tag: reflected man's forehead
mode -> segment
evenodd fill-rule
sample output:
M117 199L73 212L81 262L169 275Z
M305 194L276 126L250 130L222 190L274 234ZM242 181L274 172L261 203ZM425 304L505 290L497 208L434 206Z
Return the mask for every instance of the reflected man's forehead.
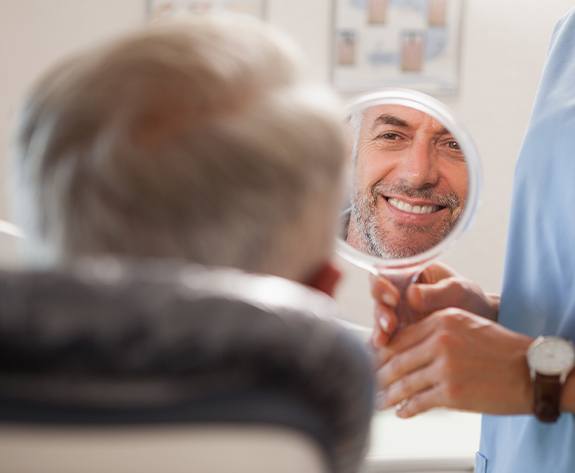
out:
M385 105L368 108L364 113L364 124L370 132L381 126L388 125L403 128L417 129L423 126L432 130L434 134L446 134L450 132L438 121L424 112L400 105Z

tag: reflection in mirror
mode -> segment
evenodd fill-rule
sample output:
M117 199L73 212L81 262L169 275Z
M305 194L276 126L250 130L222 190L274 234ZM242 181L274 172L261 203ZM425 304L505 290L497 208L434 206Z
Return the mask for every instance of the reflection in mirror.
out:
M480 163L475 147L464 129L457 124L445 106L435 99L415 91L389 89L362 97L350 107L347 119L352 145L347 200L342 217L340 239L338 246L339 254L350 262L375 274L384 276L397 286L401 298L396 308L399 329L419 319L422 315L412 311L405 297L408 286L417 279L421 271L466 229L477 207L480 178Z
M462 213L467 199L468 189L468 167L462 150L450 130L429 114L403 105L383 104L355 110L349 118L350 129L353 134L352 179L349 212L344 223L344 239L353 247L368 254L386 259L410 257L423 253L440 243L452 230Z

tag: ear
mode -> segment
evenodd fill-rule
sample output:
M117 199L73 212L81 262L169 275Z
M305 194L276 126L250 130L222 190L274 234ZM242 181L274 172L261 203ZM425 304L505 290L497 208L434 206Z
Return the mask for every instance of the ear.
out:
M331 262L326 262L321 266L319 270L315 272L306 284L332 297L334 296L337 285L341 277L341 271Z

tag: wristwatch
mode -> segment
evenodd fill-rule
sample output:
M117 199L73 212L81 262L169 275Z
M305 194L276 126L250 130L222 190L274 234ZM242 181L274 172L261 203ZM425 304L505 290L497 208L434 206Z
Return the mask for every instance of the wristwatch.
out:
M532 342L527 351L527 361L533 386L534 400L533 407L535 416L542 422L555 422L560 414L560 403L562 387L575 362L575 348L571 342L559 337L544 336L546 337L539 337Z

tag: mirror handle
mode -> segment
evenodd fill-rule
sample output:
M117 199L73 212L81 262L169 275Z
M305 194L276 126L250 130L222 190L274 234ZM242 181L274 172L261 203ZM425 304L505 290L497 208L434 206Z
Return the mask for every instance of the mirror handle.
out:
M398 323L394 333L409 325L414 323L420 319L420 314L412 309L407 300L407 290L411 284L415 283L419 277L422 271L422 267L413 267L411 268L405 268L399 271L395 270L388 271L380 270L379 274L392 282L397 288L399 290L400 296L398 304L396 308L396 312L398 319Z

